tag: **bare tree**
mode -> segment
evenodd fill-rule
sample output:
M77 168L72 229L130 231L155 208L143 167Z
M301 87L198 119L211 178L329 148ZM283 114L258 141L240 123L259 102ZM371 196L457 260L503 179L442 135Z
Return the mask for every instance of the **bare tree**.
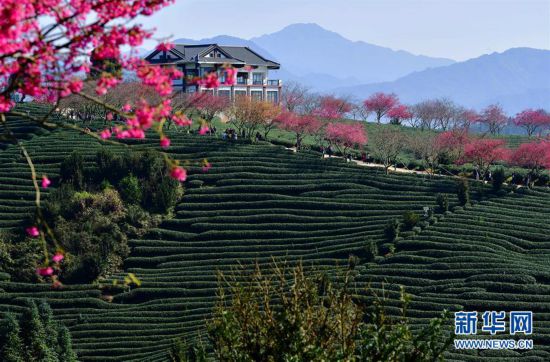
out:
M372 133L370 138L371 140L369 144L374 156L381 161L384 166L385 172L388 175L388 169L396 162L397 158L403 149L406 143L405 137L400 128L396 127L381 127Z
M281 94L281 103L288 111L296 113L301 113L300 110L304 105L307 101L311 94L310 88L304 85L293 81L291 81L284 84Z

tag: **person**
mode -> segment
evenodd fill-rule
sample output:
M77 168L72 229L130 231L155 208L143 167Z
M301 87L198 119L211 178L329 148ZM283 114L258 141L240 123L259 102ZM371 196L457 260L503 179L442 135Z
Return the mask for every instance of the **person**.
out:
M352 161L352 157L351 153L348 153L347 156L347 161L350 162Z
M262 139L262 137L260 133L258 131L255 136L256 141L261 141Z
M329 158L331 158L333 153L333 150L331 145L329 145L327 151L327 155L328 153Z
M326 151L324 145L321 145L320 149L322 153L322 158L325 158Z
M361 160L362 162L366 162L367 158L367 156L365 152L362 152L361 155Z

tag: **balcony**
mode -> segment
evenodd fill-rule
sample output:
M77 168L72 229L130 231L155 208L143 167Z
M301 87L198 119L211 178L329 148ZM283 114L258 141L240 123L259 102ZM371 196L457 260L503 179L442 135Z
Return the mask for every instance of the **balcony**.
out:
M264 85L269 86L275 86L277 87L282 86L282 81L280 80L269 79L264 81Z

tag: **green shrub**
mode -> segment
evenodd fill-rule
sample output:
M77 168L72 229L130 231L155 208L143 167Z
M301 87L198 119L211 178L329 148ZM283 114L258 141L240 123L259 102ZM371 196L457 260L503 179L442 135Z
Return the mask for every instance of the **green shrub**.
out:
M123 200L130 204L136 205L141 203L142 197L142 192L139 180L131 174L121 180L118 185L118 189L121 196Z
M65 184L70 185L76 190L83 190L85 185L84 162L83 158L81 154L75 151L73 151L68 157L64 159L60 166L60 174L61 182Z
M501 190L503 184L506 179L506 175L503 167L498 167L492 174L492 187L495 192L497 192Z
M222 276L225 285L219 287L218 300L213 311L213 317L207 326L215 357L221 361L345 361L355 360L366 361L372 360L389 361L436 361L441 359L444 352L452 340L445 331L446 312L439 318L432 319L427 327L417 330L412 329L405 314L411 297L401 291L400 303L402 314L396 318L389 318L388 309L384 304L385 296L375 299L374 303L362 302L355 299L351 284L350 271L335 284L322 273L311 271L306 273L300 263L295 267L287 269L278 265L267 271L263 271L258 267L251 273L243 271L242 275Z
M396 220L390 220L386 225L384 229L384 234L386 238L387 241L394 241L396 237L398 237L400 229L400 225L398 221Z
M469 203L470 199L470 189L468 180L465 179L463 180L457 184L457 195L459 202L459 204L463 206Z
M420 216L417 214L411 211L406 211L403 215L403 223L405 227L407 230L411 230L420 220Z
M440 212L442 212L442 213L449 210L449 204L448 195L439 193L436 196L436 202L438 206Z

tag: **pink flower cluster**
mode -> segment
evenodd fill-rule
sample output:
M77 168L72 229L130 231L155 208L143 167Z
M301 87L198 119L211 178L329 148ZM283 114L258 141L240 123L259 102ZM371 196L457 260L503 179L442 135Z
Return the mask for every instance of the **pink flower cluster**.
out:
M94 0L2 0L0 22L0 87L3 91L0 95L0 112L8 112L14 105L8 95L15 92L36 98L45 97L51 101L82 91L82 75L90 71L88 60L93 53L94 60L109 60L128 68L131 62L122 59L120 49L124 46L136 47L142 44L143 40L150 37L151 33L145 30L139 25L124 26L140 15L149 15L174 1L172 0L141 0L137 1L119 0L100 1ZM98 93L103 94L120 80L115 77L102 76L97 89ZM172 82L165 82L161 79L154 86L165 95ZM161 71L163 77L170 77L169 72ZM161 83L169 83L164 89Z

